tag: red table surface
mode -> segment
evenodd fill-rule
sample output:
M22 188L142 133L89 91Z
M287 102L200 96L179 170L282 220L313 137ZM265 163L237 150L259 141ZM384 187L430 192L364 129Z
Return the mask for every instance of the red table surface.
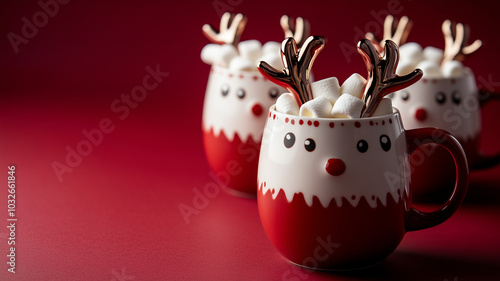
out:
M496 6L493 1L475 2L439 1L349 1L333 4L325 2L216 1L152 1L70 1L66 4L58 4L58 9L35 34L18 45L18 54L9 39L13 34L22 35L23 17L30 21L42 8L36 1L1 1L0 6L0 167L7 183L7 165L16 165L16 274L8 273L7 188L0 193L0 280L461 280L500 280L500 167L472 173L469 191L464 204L447 222L433 228L407 234L396 251L379 265L360 271L331 273L304 270L289 263L272 247L261 226L255 200L239 198L220 192L186 222L179 210L181 204L192 206L196 192L212 181L204 155L201 137L201 111L209 67L200 61L200 51L207 41L201 34L202 23L217 24L219 16L213 4L247 14L250 19L242 40L253 39L281 41L283 35L279 25L280 15L304 16L310 20L313 33L328 37L327 45L315 63L314 72L317 79L336 76L342 81L354 72L366 75L361 57L355 52L345 57L340 46L354 46L358 32L379 25L376 16L391 8L396 16L409 15L415 22L409 40L443 48L440 26L444 19L450 18L471 24L472 39L481 38L485 43L482 49L465 62L474 70L481 87L498 89L500 84ZM134 107L127 113L112 109L112 104L141 83L148 66L169 74ZM52 166L54 162L66 164L68 149L76 149L86 138L82 131L95 131L103 121L114 130L103 135L101 140L59 180ZM490 153L498 151L500 140L498 103L490 103L483 110L483 150Z

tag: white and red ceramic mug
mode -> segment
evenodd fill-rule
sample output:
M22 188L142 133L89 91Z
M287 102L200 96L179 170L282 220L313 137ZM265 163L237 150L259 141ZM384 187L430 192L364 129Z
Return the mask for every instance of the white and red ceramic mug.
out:
M268 237L277 250L292 263L309 268L331 270L355 269L372 265L382 260L396 249L406 232L432 227L445 221L455 212L465 196L468 183L468 167L462 147L454 137L442 130L429 128L409 130L403 128L399 112L395 109L393 113L386 116L351 119L310 118L279 113L272 106L268 114L263 137L259 163L257 199L261 222ZM443 207L433 212L422 212L412 207L409 158L418 146L414 144L437 143L446 148L453 157L457 174L453 193Z
M257 71L238 71L214 65L211 69L209 77L204 101L202 127L204 146L208 162L211 168L216 174L222 173L226 175L225 183L228 190L239 195L248 196L255 196L256 190L257 169L261 138L266 119L267 110L285 90L272 83L263 77Z

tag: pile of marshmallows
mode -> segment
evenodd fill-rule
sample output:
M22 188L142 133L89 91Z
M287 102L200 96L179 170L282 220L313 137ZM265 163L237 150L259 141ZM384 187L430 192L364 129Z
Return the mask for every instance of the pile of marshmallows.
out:
M423 77L430 78L456 77L464 75L469 69L463 65L460 61L454 60L445 62L442 66L440 65L443 58L443 50L430 46L423 49L418 43L411 42L401 45L399 49L400 55L400 59L396 73L399 75L404 75L409 73L418 68L423 71Z
M263 45L257 40L248 40L237 43L237 47L231 44L225 44L221 45L217 44L208 44L202 49L201 56L202 61L210 65L215 65L239 71L257 71L257 66L260 61L265 61L277 69L283 69L283 64L281 58L281 43L270 41Z
M366 84L366 80L358 74L353 74L340 86L337 78L333 77L318 81L311 84L313 99L305 103L299 107L295 98L291 93L285 93L280 96L276 102L276 111L288 114L308 117L321 118L360 118L362 111L365 104L362 100ZM392 101L388 98L383 98L372 116L380 116L392 113Z

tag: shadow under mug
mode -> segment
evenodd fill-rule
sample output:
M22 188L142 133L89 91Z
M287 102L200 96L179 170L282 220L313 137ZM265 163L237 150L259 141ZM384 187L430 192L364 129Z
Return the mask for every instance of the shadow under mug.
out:
M496 93L483 93L479 95L472 71L467 68L465 74L459 77L425 78L406 88L395 93L392 99L393 105L400 111L405 128L412 129L427 127L435 127L443 129L455 136L461 144L465 152L470 170L483 169L492 167L500 164L500 153L486 156L479 148L481 129L481 107L490 101L500 99L500 95ZM429 199L432 195L447 196L453 187L455 176L455 171L453 167L453 159L445 149L437 145L429 144L418 148L411 158L412 178L414 185L413 195L418 199Z
M293 263L307 268L327 270L343 270L367 267L381 261L396 249L406 232L432 227L445 221L455 212L465 197L468 183L468 167L462 147L453 136L440 129L430 128L407 130L403 128L399 112L395 108L392 114L378 117L351 119L310 118L279 113L271 106L262 141L259 164L257 200L262 225L268 237L276 249L287 259ZM432 212L422 212L412 207L409 156L418 148L415 143L436 143L446 148L453 157L457 174L453 193L441 208Z

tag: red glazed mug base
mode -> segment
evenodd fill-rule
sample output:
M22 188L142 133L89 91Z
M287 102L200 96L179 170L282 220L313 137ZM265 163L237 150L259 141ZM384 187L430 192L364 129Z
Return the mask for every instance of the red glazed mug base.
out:
M255 198L257 183L256 185L258 161L260 149L260 142L255 142L250 136L247 141L242 141L237 133L230 141L222 130L217 137L212 130L207 131L203 128L203 135L206 157L212 171L211 176L218 184L222 186L225 191L236 196L248 198Z

